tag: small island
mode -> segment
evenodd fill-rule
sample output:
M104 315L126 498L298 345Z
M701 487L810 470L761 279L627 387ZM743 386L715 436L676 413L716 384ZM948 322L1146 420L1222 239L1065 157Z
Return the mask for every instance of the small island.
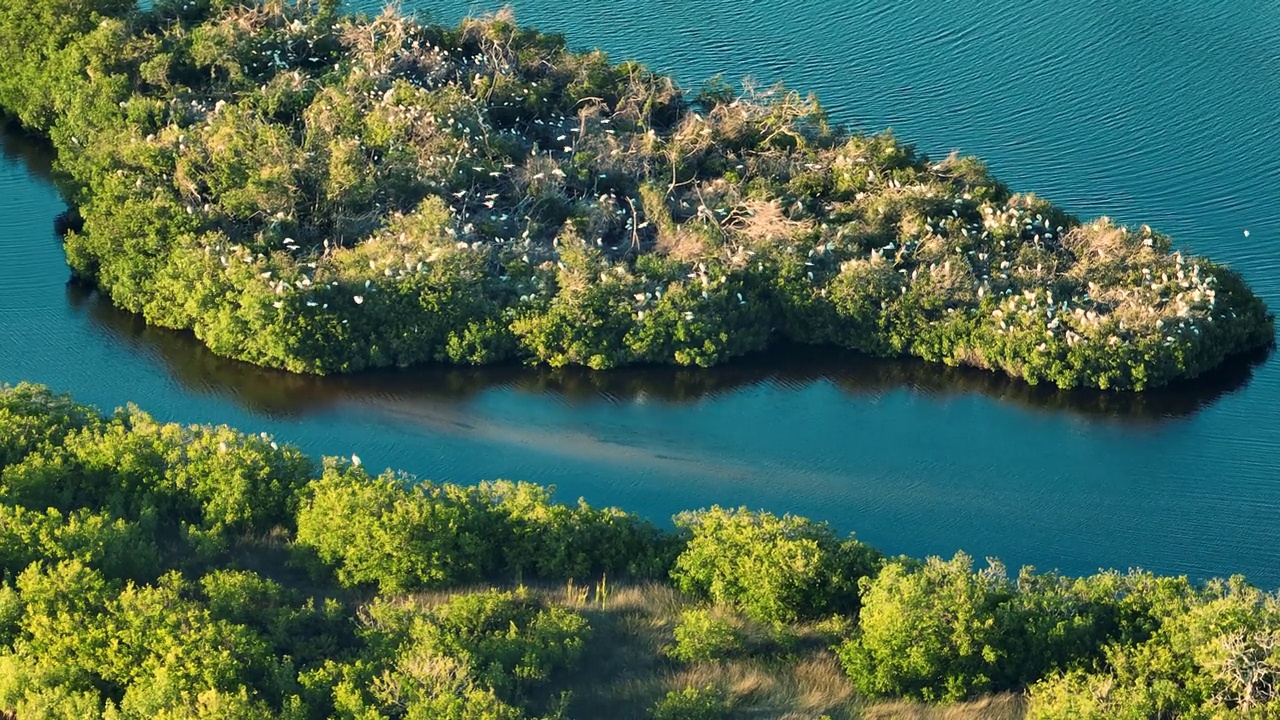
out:
M445 28L388 11L373 17L340 14L334 4L157 2L145 12L122 0L3 2L0 13L0 109L53 142L63 191L79 217L64 241L72 273L156 326L191 330L214 352L260 365L321 374L430 362L482 364L514 360L605 369L639 362L708 366L785 341L981 368L1055 386L1140 390L1199 375L1232 356L1274 342L1273 315L1230 268L1174 250L1170 238L1147 227L1131 229L1100 219L1084 223L1035 195L1012 193L972 157L923 158L888 133L865 135L832 124L817 100L790 90L710 81L694 94L634 62L611 63L602 52L570 52L561 36L519 27L507 12Z

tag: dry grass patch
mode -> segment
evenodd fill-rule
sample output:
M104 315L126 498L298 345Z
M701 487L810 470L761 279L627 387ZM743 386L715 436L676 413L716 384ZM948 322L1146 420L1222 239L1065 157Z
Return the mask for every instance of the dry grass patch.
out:
M969 702L946 706L937 706L907 701L899 701L880 703L867 707L863 717L867 720L1022 720L1026 713L1025 699L1022 695L1012 694L1002 694Z
M754 718L858 718L860 703L829 647L834 624L799 625L776 630L754 623L727 607L710 608L712 616L732 623L743 638L742 655L706 662L682 663L667 656L683 612L699 605L666 585L649 584L623 587L610 591L602 607L594 593L579 606L595 628L579 672L568 681L574 698L569 714L582 718L607 717L620 720L648 718L650 708L670 692L713 685L724 693L733 717Z
M743 203L741 212L735 212L726 223L727 227L745 237L753 246L789 238L812 228L812 223L791 220L783 211L778 200L751 199Z
M654 248L656 252L681 262L691 262L706 256L708 252L707 238L703 235L680 228L670 232L664 232L660 231Z

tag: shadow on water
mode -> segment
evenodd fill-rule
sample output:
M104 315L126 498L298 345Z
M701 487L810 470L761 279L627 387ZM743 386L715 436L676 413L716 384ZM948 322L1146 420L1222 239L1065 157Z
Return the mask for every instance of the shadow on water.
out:
M47 142L26 132L10 117L0 113L0 153L6 160L22 162L28 173L45 183L52 183L53 177L52 165L54 154L52 146Z
M55 154L52 144L44 138L27 133L13 118L0 113L0 156L6 160L20 162L27 173L42 184L55 185L55 176L53 166ZM60 237L64 236L69 229L79 230L83 227L78 211L71 208L53 218L53 226L56 234Z
M279 417L300 416L338 404L390 399L412 403L453 404L498 388L530 395L551 395L569 404L658 402L675 405L695 403L759 385L795 389L826 381L853 397L874 397L901 390L938 399L974 393L1037 411L1064 412L1095 418L1152 423L1190 416L1247 384L1255 368L1267 359L1269 350L1237 358L1203 377L1146 393L1118 393L1037 387L993 373L967 368L952 368L912 359L878 359L843 350L797 346L783 347L714 368L636 367L600 372L579 368L526 367L517 365L481 367L425 366L322 378L266 369L215 355L191 334L147 326L141 317L117 309L92 290L69 283L68 298L71 305L89 316L95 325L135 351L158 357L177 381L191 391L230 398L250 411Z

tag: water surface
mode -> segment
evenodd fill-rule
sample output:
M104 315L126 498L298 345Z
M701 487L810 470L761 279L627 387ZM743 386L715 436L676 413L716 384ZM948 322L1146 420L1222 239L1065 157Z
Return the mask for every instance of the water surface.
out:
M48 178L48 158L37 146L8 134L0 161L0 379L42 382L106 409L134 401L164 420L223 423L274 433L317 454L360 454L368 465L400 467L435 479L461 481L503 477L557 484L565 497L619 505L661 520L681 509L715 503L761 507L825 519L894 553L952 553L957 549L1070 572L1134 566L1200 578L1241 572L1267 587L1280 586L1280 411L1280 362L1274 355L1248 359L1192 384L1140 395L1055 392L984 374L796 348L710 370L632 369L602 374L571 370L430 368L323 379L282 375L214 357L189 336L152 329L68 283L52 220L64 207ZM1035 190L1087 218L1102 214L1168 231L1180 245L1234 265L1273 308L1280 308L1280 119L1280 6L1263 0L1128 3L977 0L969 3L799 0L786 6L756 1L515 0L517 18L567 35L573 47L601 46L616 58L634 58L675 74L690 87L717 73L816 92L836 120L874 131L888 127L934 157L958 149L982 157L1014 189ZM433 4L419 8L448 23L494 5Z

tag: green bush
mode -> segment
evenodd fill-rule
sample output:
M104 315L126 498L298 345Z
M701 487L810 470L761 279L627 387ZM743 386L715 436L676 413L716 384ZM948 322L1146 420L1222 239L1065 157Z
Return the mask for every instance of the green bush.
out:
M1156 628L1144 642L1110 643L1103 648L1104 662L1093 672L1074 672L1050 676L1031 686L1029 716L1035 718L1059 717L1072 712L1081 717L1268 717L1280 711L1280 599L1247 585L1239 577L1226 581L1214 581L1198 591L1184 585L1181 593L1156 595L1177 588L1167 583L1145 582L1134 589L1148 601L1148 623Z
M492 566L495 547L487 507L473 494L459 488L412 482L407 478L389 473L373 479L363 469L344 462L327 462L322 477L307 486L297 517L297 545L315 552L320 560L335 567L337 578L344 585L376 584L383 592L393 593L416 588L445 587L477 579Z
M522 709L499 699L492 689L481 686L468 677L466 668L447 658L434 658L424 666L396 668L393 660L359 660L349 663L329 663L323 668L302 675L301 680L319 699L317 705L329 705L332 709L322 716L338 720L379 720L395 718L427 718L442 720L524 720L529 716Z
M828 614L854 612L858 608L858 580L875 572L880 562L880 553L852 538L839 539L828 525L793 516L778 517L768 512L752 512L745 509L728 510L718 507L676 516L675 523L691 535L671 574L678 587L686 592L740 608L753 618L766 623L781 623Z
M312 464L296 449L279 449L264 436L247 436L222 428L184 428L176 424L160 424L135 407L117 413L110 421L94 423L68 433L59 445L46 444L0 472L0 487L10 501L36 509L52 507L67 511L88 507L108 509L114 515L130 520L155 514L213 536L249 530L265 532L291 519L294 490L306 481Z
M596 509L579 500L576 506L553 502L554 487L543 487L528 483L499 482L480 484L480 492L488 498L503 523L502 538L493 540L500 548L507 569L541 578L586 580L607 575L636 578L662 578L669 572L679 541L638 516L612 508Z
M458 596L435 610L430 621L417 626L412 634L415 652L454 658L470 668L473 677L498 692L499 696L513 699L524 697L533 687L546 683L556 671L574 666L578 661L590 632L588 623L581 615L560 607L546 607L525 593L492 591Z
M1113 676L1076 672L1047 678L1031 686L1027 720L1056 720L1060 718L1077 718L1081 720L1144 720L1148 718L1164 716L1160 709L1161 704L1156 697L1158 691L1152 688L1120 685Z
M719 720L730 716L730 707L722 691L711 685L701 688L686 686L682 691L671 691L651 709L650 713L654 720Z
M165 575L156 585L118 587L75 560L48 566L33 564L15 580L21 606L12 644L0 654L0 673L8 679L0 684L0 707L25 709L28 717L63 717L72 710L97 718L103 710L120 719L210 717L221 710L233 717L289 717L291 683L286 659L270 654L259 635L243 626L213 618L204 606L186 596L187 587L177 573Z
M675 645L664 649L667 655L677 660L688 663L711 661L733 656L743 649L743 637L733 623L723 618L715 616L709 609L700 609L682 611L679 624L674 628Z
M916 697L933 701L951 701L1002 688L1009 662L1018 663L1021 658L1010 658L1005 644L1006 628L1002 627L1000 608L1013 597L1015 589L998 564L983 572L973 572L971 558L959 553L950 562L931 557L924 562L894 562L886 565L874 579L864 579L858 633L838 647L838 656L859 691L871 696Z
M378 600L367 608L366 640L373 651L351 665L330 664L303 680L331 693L342 717L364 717L369 710L395 715L401 707L412 717L453 718L471 720L527 717L523 711L557 674L577 665L591 630L583 616L563 608L547 607L524 592L481 591L453 596L437 607L428 610L402 602Z
M28 454L44 446L61 444L68 433L84 427L97 419L95 414L71 400L68 396L55 396L44 387L22 383L16 386L0 385L0 473L6 466L19 462Z
M6 71L0 75L0 106L32 130L47 131L76 103L78 94L94 92L89 79L77 73L92 56L87 38L111 19L127 15L135 6L126 0L97 0L93 2L70 2L66 0L47 0L27 5L7 3L0 5L0 51L6 59ZM105 89L110 83L109 78L102 78L101 88Z
M346 585L377 584L384 592L444 587L505 573L560 580L603 576L660 577L669 567L675 541L644 519L612 508L597 510L581 502L575 507L551 502L554 489L525 483L493 482L470 488L447 484L439 485L389 473L373 480L361 468L330 462L321 478L308 487L298 515L297 546L314 552L320 561L336 568L338 579Z
M161 554L154 542L138 524L115 519L83 509L64 515L52 507L43 513L9 505L0 505L0 576L14 576L36 561L59 561L75 559L98 569L109 578L151 579L155 577Z
M242 570L216 569L198 578L199 593L195 594L208 609L211 618L245 627L257 633L269 646L273 655L290 657L294 665L300 668L314 667L356 645L354 629L351 624L347 608L333 598L318 599L284 587L278 583L253 572Z
M1143 648L1168 631L1166 623L1184 616L1202 596L1185 578L1159 578L1143 572L1118 573L1110 572L1082 578L1065 578L1054 573L1038 574L1027 567L1012 581L998 562L976 572L969 557L961 553L948 561L930 557L926 561L901 560L888 564L876 578L863 580L863 603L856 632L836 648L841 661L859 691L872 696L919 698L929 700L956 700L988 692L1022 688L1047 678L1067 677L1074 683L1107 663L1114 648ZM1190 657L1189 648L1180 648L1173 654ZM1050 694L1062 684L1049 684Z

